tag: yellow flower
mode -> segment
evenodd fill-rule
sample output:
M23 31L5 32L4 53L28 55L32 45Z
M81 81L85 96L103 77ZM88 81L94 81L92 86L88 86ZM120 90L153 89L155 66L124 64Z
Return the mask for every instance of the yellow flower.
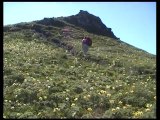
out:
M24 82L27 82L27 79L24 79Z
M111 95L112 94L107 94L107 97L110 97Z
M127 107L131 107L133 105L126 104L125 106Z
M132 87L133 88L135 88L134 84Z
M106 88L108 89L112 86L107 85L106 84Z
M119 104L122 104L122 101L119 101Z
M20 113L17 113L17 116L20 116Z
M74 68L74 66L69 66L72 68Z
M101 73L101 75L104 75L104 73Z
M67 89L66 88L66 92L69 92L71 90Z
M128 92L125 92L125 94L128 94Z
M116 111L116 109L112 108L112 112Z
M132 114L136 117L140 116L144 113L142 111L138 111L136 112L135 112Z
M109 101L112 105L114 102L114 100L109 100Z
M37 114L40 115L42 113L40 112Z
M154 96L155 101L156 100L156 96Z
M103 90L101 90L100 93L103 93Z
M78 99L79 98L75 98L74 101L77 101Z
M87 97L85 96L82 98L87 99Z
M151 111L148 107L147 109L145 109L146 112Z
M117 110L121 108L117 107L116 107Z
M152 104L146 104L146 106L147 108L152 107Z
M92 108L90 108L86 109L90 112L92 111Z
M133 93L135 91L132 90L129 92Z
M16 85L16 83L13 83L13 85Z
M90 90L93 90L93 87L90 87Z
M92 96L88 95L86 96L89 98Z
M89 80L84 80L88 83Z
M139 115L142 115L144 113L141 111L140 110Z
M64 85L66 82L66 80L64 80L63 83Z
M44 99L47 99L47 96L44 96Z
M53 112L60 111L60 109L58 108L54 108Z
M21 103L18 103L18 106L21 106Z
M41 89L39 89L39 92L44 91Z
M106 91L103 91L103 94L106 94Z
M72 102L71 107L75 106L75 103L73 103Z
M106 91L102 90L99 92L102 94L106 94Z
M68 101L69 99L67 96L66 100Z
M39 97L39 100L43 100L43 98L41 97Z

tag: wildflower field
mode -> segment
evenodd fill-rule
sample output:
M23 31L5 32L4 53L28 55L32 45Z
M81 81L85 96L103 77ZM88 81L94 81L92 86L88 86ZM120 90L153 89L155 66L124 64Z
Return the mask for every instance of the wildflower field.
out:
M60 28L54 27L49 31L52 31L52 37L60 39L74 46L78 52L76 55L72 55L71 53L55 44L51 44L47 42L45 37L38 36L38 34L33 34L33 31L29 30L11 31L4 32L3 47L4 54L3 59L3 100L3 117L6 118L156 118L156 57L146 52L120 41L107 37L90 34L81 29L73 28L73 32L67 37L64 37L60 32ZM81 50L81 41L84 35L89 35L93 41L93 46L89 49L88 57L83 57ZM79 32L83 31L83 33Z

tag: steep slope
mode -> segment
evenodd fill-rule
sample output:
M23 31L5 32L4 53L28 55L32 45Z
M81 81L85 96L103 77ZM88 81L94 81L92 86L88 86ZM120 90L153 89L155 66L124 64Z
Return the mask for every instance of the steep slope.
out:
M83 28L74 25L65 21L52 18L46 18L41 21L35 21L28 23L22 23L4 27L4 107L3 105L4 111L3 116L6 118L156 118L156 56L150 54L111 37L94 34L88 32ZM81 40L85 35L90 36L93 40L93 46L90 48L88 57L84 58L81 51Z

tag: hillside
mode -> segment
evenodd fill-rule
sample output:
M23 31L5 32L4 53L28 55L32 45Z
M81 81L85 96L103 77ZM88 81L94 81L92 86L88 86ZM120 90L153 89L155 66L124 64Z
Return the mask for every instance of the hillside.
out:
M104 34L97 33L96 31L89 31L91 28L82 26L78 23L73 23L67 20L72 20L71 17L65 18L61 17L59 18L43 18L45 19L26 23L21 23L13 25L4 26L4 35L3 44L4 55L3 59L4 63L3 76L4 80L3 97L4 95L3 116L5 118L156 118L156 56L155 56L128 44L116 39L115 35L111 31ZM81 50L81 40L86 35L91 37L93 41L93 45L89 50L89 54L87 57L83 57ZM107 27L103 26L101 30L108 29ZM102 23L99 21L95 27Z

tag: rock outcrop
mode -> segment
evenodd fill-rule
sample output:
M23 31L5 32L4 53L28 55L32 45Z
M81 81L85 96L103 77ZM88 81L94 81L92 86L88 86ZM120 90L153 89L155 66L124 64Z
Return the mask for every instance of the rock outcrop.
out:
M86 11L80 10L80 12L78 14L67 17L64 17L63 20L71 24L73 24L77 26L81 27L85 29L89 32L95 34L102 35L114 38L118 39L117 38L112 31L112 29L111 28L107 28L102 22L100 18L91 14Z

